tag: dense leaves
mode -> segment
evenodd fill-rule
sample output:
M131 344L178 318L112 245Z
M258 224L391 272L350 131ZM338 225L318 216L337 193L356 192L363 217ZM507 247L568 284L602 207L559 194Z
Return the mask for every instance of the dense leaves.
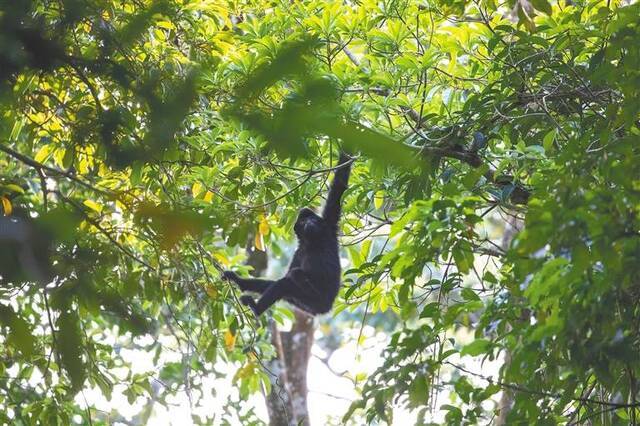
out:
M245 316L232 288L219 278L219 268L241 267L247 250L266 250L276 259L287 253L297 209L304 205L318 206L339 145L357 156L344 210L345 284L330 321L337 323L355 313L391 335L382 366L361 385L361 398L349 409L344 421L393 421L394 406L414 412L420 422L489 423L499 414L500 395L513 395L509 423L635 422L638 415L640 255L638 140L640 136L640 6L629 2L461 1L269 2L0 0L0 341L0 420L16 424L68 424L73 414L94 422L110 422L106 414L78 402L77 392L90 389L111 399L114 390L130 399L164 403L185 392L196 409L203 402L203 376L221 377L220 362L240 365L233 379L243 400L270 384L263 362L274 354L266 329ZM253 412L232 399L225 405L224 422L258 422ZM127 349L147 352L158 374L137 372ZM272 313L279 323L290 315L283 305ZM144 423L151 415L143 410L135 420ZM211 413L192 420L211 424Z

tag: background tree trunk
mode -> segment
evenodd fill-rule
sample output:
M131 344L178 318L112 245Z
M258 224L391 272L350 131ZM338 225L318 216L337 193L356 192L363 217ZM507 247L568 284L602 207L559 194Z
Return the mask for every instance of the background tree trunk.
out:
M277 354L275 358L265 362L271 381L271 393L265 397L271 426L300 425L308 426L310 423L307 402L307 369L314 338L314 318L303 311L293 308L295 319L290 332L279 331L274 321L271 321L270 328L272 335L271 339ZM267 269L268 261L266 253L253 248L252 238L247 248L248 254L247 263L253 267L253 276L262 276Z
M508 425L507 418L512 408L514 400L514 395L512 390L507 388L503 388L501 398L498 404L498 415L495 424L497 426L503 426ZM503 237L501 243L503 250L508 250L515 235L522 230L523 225L523 221L514 217L510 217L506 222ZM503 372L509 368L512 359L511 354L507 349L505 354L504 363L502 367Z

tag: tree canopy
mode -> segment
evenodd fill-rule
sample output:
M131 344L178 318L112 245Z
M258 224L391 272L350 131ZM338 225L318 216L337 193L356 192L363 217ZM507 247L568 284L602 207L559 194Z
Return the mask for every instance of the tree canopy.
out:
M252 254L265 251L276 271L287 261L294 239L292 227L300 206L320 207L340 148L355 154L352 178L342 206L343 288L332 313L320 319L324 324L369 324L389 334L381 365L370 376L354 379L360 396L346 413L335 413L334 423L393 422L393 406L414 412L418 423L489 424L504 416L510 424L635 423L640 411L638 382L640 359L640 5L632 1L429 0L335 1L109 0L0 0L0 366L0 422L15 424L108 424L114 420L145 423L151 414L142 410L133 420L99 410L83 401L82 394L90 388L109 398L114 391L168 405L175 394L187 394L193 406L202 406L203 377L223 375L221 362L241 366L232 374L241 399L228 401L222 419L194 415L192 421L203 424L263 424L246 398L272 388L265 362L275 354L266 317L257 321L238 302L239 291L220 278L220 270L252 271ZM143 351L156 371L134 374L126 350ZM281 303L268 315L281 324L295 320L290 308ZM495 375L477 367L498 362Z

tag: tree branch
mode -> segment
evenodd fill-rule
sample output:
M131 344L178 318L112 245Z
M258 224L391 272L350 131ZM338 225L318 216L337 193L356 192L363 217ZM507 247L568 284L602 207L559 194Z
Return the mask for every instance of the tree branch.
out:
M33 159L10 148L5 145L0 145L0 151L1 151L23 163L37 170L46 171L51 174L64 177L86 188L98 193L111 197L114 195L107 191L95 187L79 178L72 172L63 170L48 166Z
M496 384L500 387L523 393L539 396L557 399L565 398L566 395L529 389L519 385L503 382L466 369L463 367L445 360L444 364L447 364L463 372L479 378L488 382ZM584 403L588 403L615 408L629 408L640 407L640 402L630 403L617 403L606 401L598 400L586 397L578 396L567 397L573 401L578 401Z

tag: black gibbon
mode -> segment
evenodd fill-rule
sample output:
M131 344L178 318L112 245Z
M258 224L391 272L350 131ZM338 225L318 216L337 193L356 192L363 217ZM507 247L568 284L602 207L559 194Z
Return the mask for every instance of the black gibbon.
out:
M338 226L341 210L341 197L347 188L352 159L342 152L321 217L307 207L300 210L294 228L298 241L298 245L285 276L278 280L270 280L239 277L235 272L225 271L223 276L237 284L242 291L255 292L261 295L257 302L250 295L243 295L240 299L243 304L251 308L257 317L281 298L312 315L329 312L338 293L341 282L341 273L338 238Z

